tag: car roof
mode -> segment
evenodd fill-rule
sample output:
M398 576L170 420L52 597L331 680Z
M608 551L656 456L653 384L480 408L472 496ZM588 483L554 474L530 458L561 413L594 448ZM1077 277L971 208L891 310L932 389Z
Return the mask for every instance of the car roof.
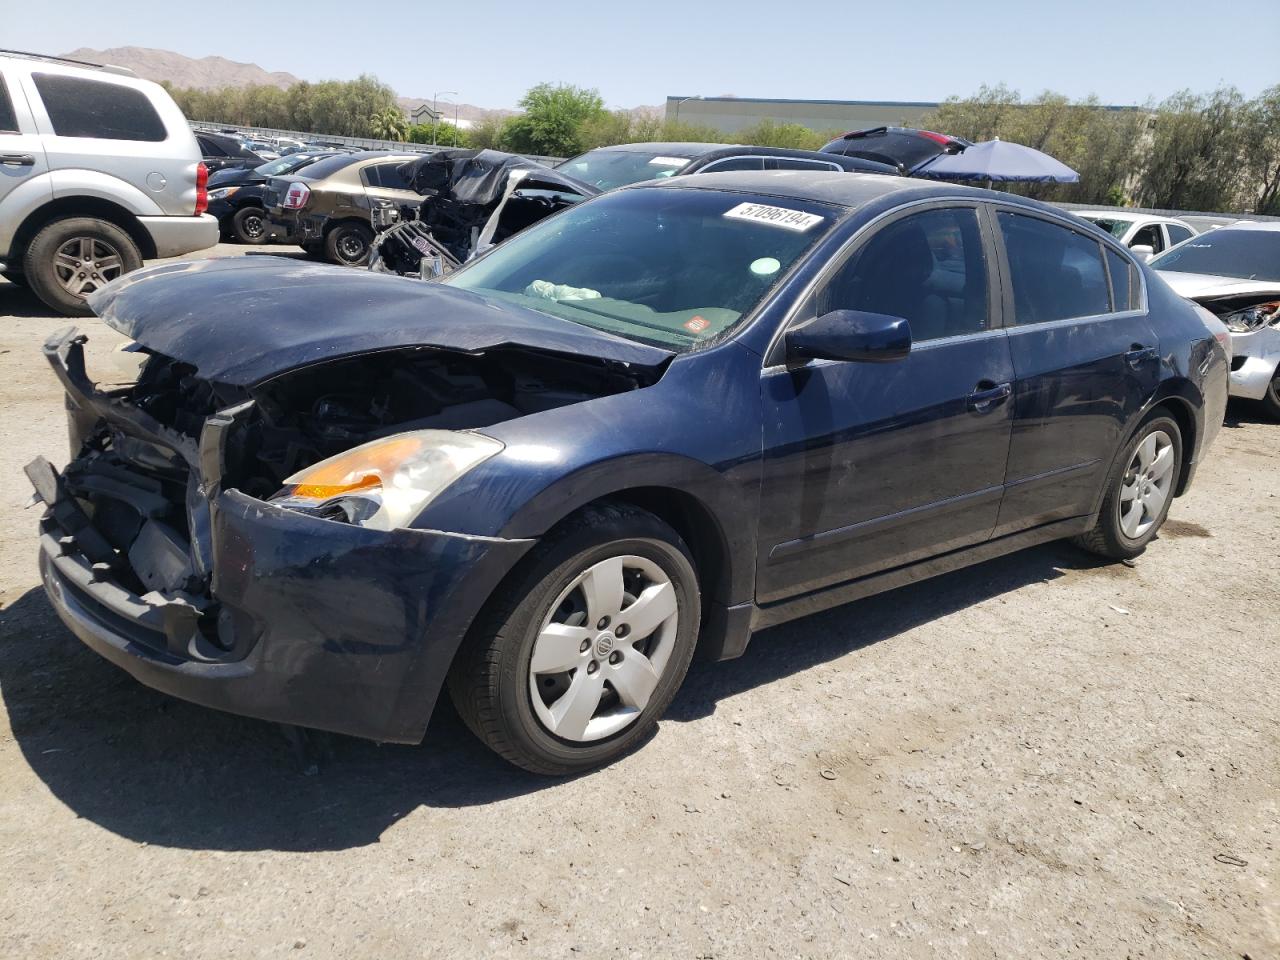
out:
M1149 221L1167 223L1186 224L1178 218L1155 214L1137 212L1100 209L1094 210L1077 210L1069 211L1081 217L1095 217L1120 221L1131 222Z
M665 188L718 190L754 193L779 197L811 200L853 207L860 206L887 194L897 192L918 194L920 198L977 195L1040 207L1040 204L1007 194L939 182L871 173L823 171L775 171L712 172L690 177L676 177L633 185L624 189Z
M1280 221L1261 221L1243 220L1218 227L1210 232L1217 233L1228 230L1246 230L1267 231L1271 232L1280 231Z
M686 158L693 158L712 151L745 146L740 144L685 142L642 142L638 143L620 144L597 148L597 150L639 153L651 153Z

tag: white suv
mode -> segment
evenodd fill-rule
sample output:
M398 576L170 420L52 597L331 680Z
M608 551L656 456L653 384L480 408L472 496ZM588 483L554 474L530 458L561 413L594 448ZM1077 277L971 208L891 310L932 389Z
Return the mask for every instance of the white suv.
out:
M0 50L0 274L28 285L46 305L66 315L87 315L85 296L114 278L140 266L143 259L175 256L213 246L218 240L218 221L207 214L206 174L192 130L171 97L159 84L139 79L129 70Z

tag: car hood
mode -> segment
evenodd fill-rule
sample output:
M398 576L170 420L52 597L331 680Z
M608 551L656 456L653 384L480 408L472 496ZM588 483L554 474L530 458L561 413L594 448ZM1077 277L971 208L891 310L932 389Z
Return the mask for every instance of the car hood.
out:
M107 325L152 351L194 366L201 378L236 386L251 386L303 366L380 350L425 347L477 353L500 347L521 347L649 367L660 367L674 354L533 310L436 283L268 256L169 263L133 272L90 295L88 304Z
M1157 274L1180 296L1200 302L1225 298L1232 298L1257 294L1265 295L1272 294L1280 295L1280 281L1250 280L1219 276L1157 270Z
M207 186L210 190L224 187L263 183L267 178L259 173L253 168L226 168L217 171L209 176Z

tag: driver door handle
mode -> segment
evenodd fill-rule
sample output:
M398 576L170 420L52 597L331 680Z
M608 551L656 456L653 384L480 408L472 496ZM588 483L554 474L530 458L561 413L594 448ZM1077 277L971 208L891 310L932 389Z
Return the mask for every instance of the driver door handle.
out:
M35 156L28 154L4 154L0 156L0 164L12 166L35 166Z
M1006 382L998 384L985 380L976 385L976 390L965 399L968 410L981 414L985 414L996 408L1011 396L1012 390L1011 383Z

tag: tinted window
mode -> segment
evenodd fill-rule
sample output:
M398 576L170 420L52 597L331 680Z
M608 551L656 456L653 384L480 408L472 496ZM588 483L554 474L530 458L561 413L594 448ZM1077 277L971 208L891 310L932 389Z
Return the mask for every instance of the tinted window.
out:
M1139 230L1129 244L1130 247L1142 245L1151 247L1154 252L1160 252L1164 247L1163 239L1158 225L1153 224L1144 227Z
M1247 279L1274 281L1280 279L1280 231L1253 229L1231 229L1225 228L1201 234L1150 263L1156 269Z
M605 190L609 190L634 183L655 179L670 177L688 165L690 158L657 153L596 149L566 161L556 167L563 172Z
M1175 245L1195 235L1190 229L1174 224L1168 224L1166 225L1169 236L1171 245Z
M365 168L362 172L366 185L379 187L406 190L410 187L398 171L404 161L397 161L393 163L381 164Z
M205 157L221 157L226 156L226 153L218 143L209 138L201 136L197 136L198 143L201 150L201 155Z
M1120 311L1137 307L1131 267L1126 259L1108 248L1106 252L1114 298L1115 310Z
M695 172L702 173L742 171L760 171L764 169L764 160L759 157L744 157L730 157L715 161Z
M81 78L36 73L32 76L56 135L62 136L154 142L164 141L167 135L163 123L145 94L131 87Z
M358 161L359 157L348 154L336 154L336 155L322 159L304 168L304 176L311 179L322 179L333 174Z
M914 342L979 332L988 328L988 286L986 264L976 212L969 207L928 211L899 220L880 230L852 256L816 299L817 315L840 308L904 317L909 321Z
M1015 309L1014 323L1025 324L1104 314L1110 311L1110 301L1099 241L1061 226L1040 219L1001 211L998 216L1009 262Z
M788 158L774 158L771 163L771 168L783 170L805 170L838 171L844 169L837 165L828 162L811 160Z
M15 113L7 89L5 79L0 75L0 132L17 132L18 130Z

